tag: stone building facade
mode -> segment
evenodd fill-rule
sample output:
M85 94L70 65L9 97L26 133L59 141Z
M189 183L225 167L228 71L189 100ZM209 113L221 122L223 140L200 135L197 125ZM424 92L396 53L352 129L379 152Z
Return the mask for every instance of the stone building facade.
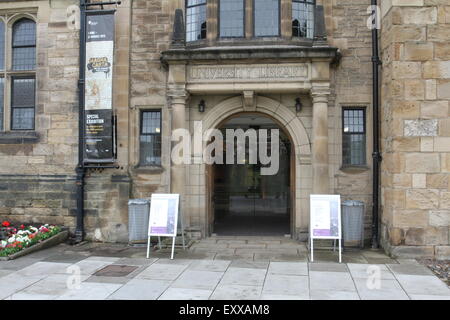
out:
M234 7L241 15L241 29L226 25L224 1L144 0L124 0L116 7L115 66L113 72L113 107L118 120L117 168L89 169L85 181L85 228L87 239L128 242L128 218L127 203L130 198L148 197L153 193L181 193L184 224L191 236L206 237L218 231L219 210L231 212L233 206L253 198L252 213L260 205L286 210L283 233L303 241L307 239L309 230L309 195L315 193L341 194L343 200L359 200L365 203L365 239L371 239L372 209L372 72L371 31L368 26L370 0L335 1L257 0L233 1L244 7ZM449 257L450 195L450 119L449 115L450 63L448 46L450 17L449 1L423 0L390 0L381 2L380 54L381 58L381 133L382 161L380 195L381 244L392 255ZM0 71L5 80L3 129L0 134L0 218L24 222L51 222L75 228L76 198L75 172L78 150L78 123L79 31L77 27L77 1L73 0L0 1L0 15L5 25L5 72ZM202 152L195 148L189 164L179 165L171 161L171 132L178 127L206 135L209 128L248 127L252 120L260 127L280 128L289 146L285 164L284 193L275 193L251 167L247 173L253 182L244 186L251 193L234 197L231 204L232 184L241 181L226 169L201 163ZM36 22L36 66L31 72L35 77L35 130L12 130L7 119L11 118L11 79L22 74L12 69L13 24L23 18ZM144 114L161 120L156 132L160 134L160 159L153 163L145 161L143 145L146 140L142 129ZM257 19L266 5L280 14L270 30ZM182 36L174 30L176 8L183 11ZM222 181L228 181L225 207L218 196ZM192 16L203 17L197 29L192 26ZM266 234L266 224L253 230L254 234ZM237 228L239 219L234 219L229 228ZM222 36L227 32L241 32L236 36ZM305 23L305 28L298 28L298 20ZM280 205L273 199L287 199ZM261 222L265 216L254 214Z

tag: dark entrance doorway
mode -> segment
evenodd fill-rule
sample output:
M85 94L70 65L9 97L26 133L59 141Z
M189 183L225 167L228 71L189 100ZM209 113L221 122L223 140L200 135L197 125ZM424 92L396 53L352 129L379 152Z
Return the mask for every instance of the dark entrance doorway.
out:
M290 214L291 210L290 187L290 160L291 146L289 138L279 126L270 118L256 114L244 114L229 120L220 128L225 136L225 129L241 129L245 131L250 128L257 129L268 129L269 140L267 143L268 153L271 154L270 145L270 130L279 129L279 171L273 175L261 175L261 169L262 165L259 161L255 164L249 163L249 145L247 140L245 151L246 159L236 159L235 164L213 165L213 201L214 219L213 232L219 235L249 235L282 236L290 233ZM258 149L260 146L260 141L258 136Z

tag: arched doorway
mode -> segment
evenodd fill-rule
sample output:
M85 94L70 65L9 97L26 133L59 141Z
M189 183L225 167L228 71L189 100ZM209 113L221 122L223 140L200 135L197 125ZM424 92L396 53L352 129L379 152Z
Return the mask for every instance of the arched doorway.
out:
M245 142L245 158L240 158L235 148L235 161L231 164L214 164L212 168L212 195L214 204L212 209L214 214L213 233L220 235L254 235L283 236L291 233L292 191L292 179L293 167L291 170L292 156L292 145L289 137L281 126L269 116L259 113L240 113L225 120L218 127L225 138L227 129L241 129L245 132L250 129L258 130L266 128L269 139L264 147L268 149L267 154L273 155L270 142L271 130L278 130L278 170L272 175L263 175L261 169L267 165L262 164L258 156L256 163L250 160L249 141ZM258 151L263 142L262 137L257 134ZM224 148L224 159L226 159L226 148Z

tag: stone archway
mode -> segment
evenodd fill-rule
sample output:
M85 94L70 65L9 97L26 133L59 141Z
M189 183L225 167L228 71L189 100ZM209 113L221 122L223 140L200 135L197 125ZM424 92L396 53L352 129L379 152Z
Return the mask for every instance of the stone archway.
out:
M294 208L293 217L293 237L302 240L306 240L309 224L309 195L312 191L312 181L311 148L310 139L306 130L299 118L288 108L279 102L270 98L257 96L252 108L248 108L240 95L225 100L219 103L206 113L202 123L203 135L209 129L218 128L224 120L236 114L247 112L251 112L260 113L273 119L280 124L290 137L293 146L295 167L295 174L293 190L293 204ZM206 230L209 230L208 223L206 220ZM205 203L205 208L209 207L209 203ZM204 139L209 140L208 136ZM206 172L204 172L205 176L206 181ZM209 216L209 212L205 215Z

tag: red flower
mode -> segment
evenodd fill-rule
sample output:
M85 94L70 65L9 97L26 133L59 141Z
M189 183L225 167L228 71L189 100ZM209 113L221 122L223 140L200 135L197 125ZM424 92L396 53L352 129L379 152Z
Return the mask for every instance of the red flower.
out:
M49 232L49 228L48 230L46 227L42 227L40 230L40 232L44 233Z
M2 224L3 227L9 227L11 225L10 222L6 221L3 221Z
M20 226L20 230L21 228L22 230L26 228L25 227L23 224Z

